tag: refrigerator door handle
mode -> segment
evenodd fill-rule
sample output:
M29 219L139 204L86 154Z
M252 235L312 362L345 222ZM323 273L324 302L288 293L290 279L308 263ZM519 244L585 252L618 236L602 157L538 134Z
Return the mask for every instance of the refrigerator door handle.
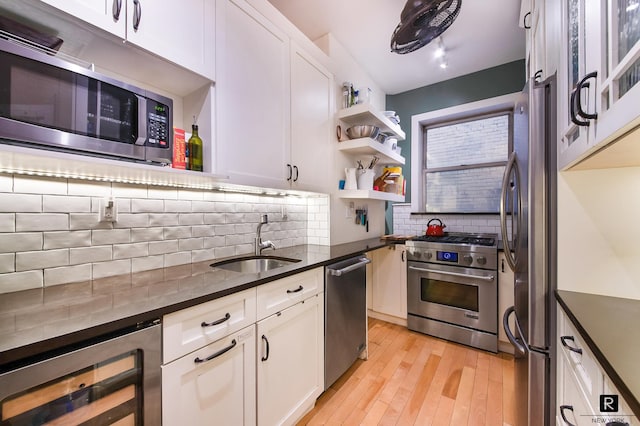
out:
M515 270L518 258L517 251L514 251L510 244L507 229L507 193L509 186L509 180L512 170L515 174L515 180L518 212L516 217L512 216L512 220L518 220L521 216L520 181L518 164L517 164L515 152L511 152L503 177L500 204L500 218L502 238L504 246L504 251L507 262L512 270ZM512 235L514 242L517 236L518 235Z
M506 310L503 316L503 327L507 337L510 342L515 348L518 353L523 356L527 353L527 348L522 342L517 339L510 328L509 323L509 317L515 313L515 308L516 307L512 306ZM520 327L516 316L515 321L518 331L520 331ZM519 334L522 335L522 333Z

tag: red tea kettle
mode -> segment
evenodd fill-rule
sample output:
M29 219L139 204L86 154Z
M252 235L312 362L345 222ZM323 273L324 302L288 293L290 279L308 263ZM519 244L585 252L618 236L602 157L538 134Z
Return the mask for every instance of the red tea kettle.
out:
M435 218L430 220L427 224L426 235L431 236L443 236L444 234L444 229L447 225L443 224L441 220L437 218ZM430 224L435 221L439 222L439 226L438 224Z

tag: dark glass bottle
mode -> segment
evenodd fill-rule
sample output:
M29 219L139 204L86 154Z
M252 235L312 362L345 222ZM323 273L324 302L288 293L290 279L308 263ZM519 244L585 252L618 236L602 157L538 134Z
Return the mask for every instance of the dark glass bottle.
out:
M190 170L203 172L203 143L201 139L198 134L198 127L195 123L192 126L192 134L188 142L189 148L189 162Z

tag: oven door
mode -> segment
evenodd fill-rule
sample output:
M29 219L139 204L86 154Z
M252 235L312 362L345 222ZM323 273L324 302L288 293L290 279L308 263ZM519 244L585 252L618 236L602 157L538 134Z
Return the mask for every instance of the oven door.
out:
M408 313L461 326L497 334L497 274L493 271L409 261L408 266L407 292L408 298Z

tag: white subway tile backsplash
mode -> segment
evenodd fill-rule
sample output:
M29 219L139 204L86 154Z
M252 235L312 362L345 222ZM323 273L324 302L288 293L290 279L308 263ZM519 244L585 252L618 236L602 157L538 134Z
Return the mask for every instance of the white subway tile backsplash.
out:
M148 198L147 186L141 185L118 183L112 183L112 196L118 198Z
M203 243L203 238L189 238L187 239L180 239L179 242L178 249L179 251L196 250L204 248Z
M135 214L131 213L118 213L117 221L114 224L114 228L143 228L149 226L149 215L145 213L139 213Z
M203 214L201 213L183 213L179 215L179 225L203 225L204 221Z
M178 189L171 187L162 187L150 186L148 189L148 198L154 199L167 200L167 199L176 200L177 198Z
M184 264L191 263L191 252L179 252L175 253L164 254L164 267L169 267Z
M48 232L44 232L44 244L41 246L46 250L61 248L84 247L91 245L91 231L87 230L81 231L70 231Z
M15 272L15 253L4 253L0 255L0 274L12 272Z
M31 270L33 271L20 272L4 274L0 274L0 293L7 293L31 289L34 289L43 287L43 270Z
M147 213L162 212L164 209L164 201L160 199L131 199L131 213Z
M159 269L164 267L164 255L157 255L155 256L151 256L136 258L131 259L132 264L131 265L132 273L146 271L155 269Z
M192 235L190 226L176 226L172 227L164 227L164 238L167 240L179 239L184 238L190 238Z
M46 231L69 230L69 215L65 214L52 214L20 213L16 213L16 232L42 231Z
M46 269L44 271L44 286L50 286L76 282L89 281L92 277L92 268L91 264L84 264L80 265Z
M175 226L179 224L179 218L178 214L174 213L169 213L163 214L156 213L154 214L149 214L149 226Z
M95 197L107 197L111 195L111 182L104 182L70 179L68 181L68 195L92 196Z
M0 232L15 232L15 213L0 213Z
M58 249L54 250L47 250L23 252L17 252L15 261L16 265L16 271L20 272L29 270L49 268L69 265L69 249Z
M100 217L98 213L69 213L69 230L80 230L103 229L113 229L113 222L100 222Z
M269 214L269 224L263 228L263 239L272 240L278 248L307 243L308 226L313 227L319 241L328 244L328 195L316 198L262 196L149 186L86 181L74 179L55 179L7 175L0 175L0 274L11 289L33 286L53 285L169 266L252 252L256 228L262 214ZM100 207L106 197L114 197L118 208L118 222L100 222ZM17 285L14 280L17 275L32 278L25 284ZM284 220L283 213L288 214L288 220Z
M203 246L205 249L208 248L220 248L225 246L226 241L226 237L222 236L215 236L213 237L205 237L203 240Z
M92 264L92 276L93 280L106 277L131 273L131 259L123 259L121 260L117 260L105 262L95 263Z
M0 212L6 212L10 213L21 212L39 213L42 212L42 196L40 195L25 194L5 193L0 193Z
M33 233L4 233L0 234L0 253L16 252L29 251L42 250L43 246L43 234L38 232Z
M152 255L164 254L178 252L178 240L165 240L163 241L155 241L149 242L149 254Z
M52 194L67 195L67 179L19 175L14 175L13 192L18 193L47 194Z
M129 243L131 240L130 236L131 232L130 229L111 229L107 230L92 230L92 245L99 245L118 244Z
M108 245L109 246L98 246L75 248L69 248L69 262L71 265L107 261L112 259L112 246Z
M187 213L191 212L191 202L184 200L164 200L164 211L170 213Z
M140 243L118 244L113 245L113 259L115 260L120 259L149 256L149 244L145 242Z
M211 248L207 248L209 249L193 250L192 253L192 262L199 262L209 260L211 260L215 258L215 249Z
M91 212L91 197L73 196L67 196L45 195L43 197L43 212L49 212L56 213L61 212L65 213L70 212L76 212L87 213Z
M159 241L163 240L164 232L164 227L154 227L152 228L135 228L131 229L131 242L154 241Z

